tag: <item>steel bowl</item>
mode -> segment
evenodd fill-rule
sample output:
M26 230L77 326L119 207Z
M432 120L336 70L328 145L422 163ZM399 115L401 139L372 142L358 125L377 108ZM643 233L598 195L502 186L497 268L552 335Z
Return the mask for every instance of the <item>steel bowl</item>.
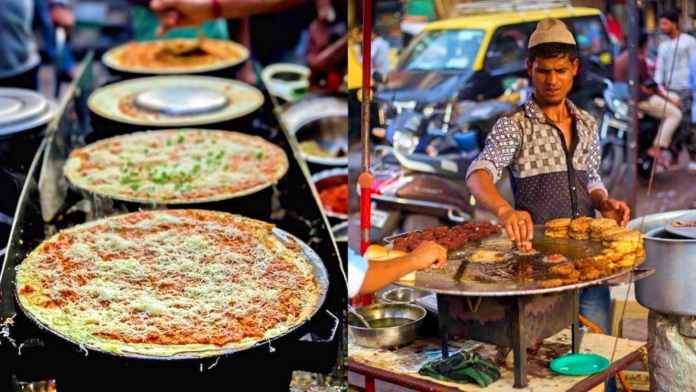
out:
M376 304L358 308L357 312L370 323L376 320L381 320L391 318L400 318L411 320L405 324L393 327L377 328L365 328L361 323L352 313L349 313L347 319L349 334L355 343L363 347L376 348L382 348L398 346L408 344L417 338L418 334L418 330L427 313L425 309L419 306L411 304Z
M301 124L294 133L298 143L306 141L314 141L324 149L329 152L339 152L337 157L326 157L308 154L302 152L303 157L309 162L320 165L327 166L347 166L348 162L348 118L347 114L329 114L329 115L309 120Z
M666 231L664 226L672 219L689 212L689 210L682 210L655 214L632 220L628 225L629 229L641 230L645 235L644 239L646 254L646 260L641 267L656 269L654 274L636 282L636 299L643 307L665 314L689 316L696 316L696 291L692 290L696 277L696 239L677 236Z
M381 299L386 303L415 303L417 299L424 297L432 293L426 291L405 287L400 287L388 291L382 294Z
M344 184L348 184L348 168L336 168L317 173L312 176L312 180L318 192L319 193L328 188ZM347 220L349 215L330 211L322 206L324 209L325 213L328 217L343 220Z

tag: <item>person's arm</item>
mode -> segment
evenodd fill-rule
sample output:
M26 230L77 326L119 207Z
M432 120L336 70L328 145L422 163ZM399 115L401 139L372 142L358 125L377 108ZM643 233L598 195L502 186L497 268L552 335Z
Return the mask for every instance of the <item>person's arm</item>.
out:
M415 250L408 255L389 260L381 261L370 261L369 266L362 285L358 294L369 294L374 293L388 286L411 272L428 268L443 268L447 261L447 252L445 248L431 241L420 244Z
M664 60L665 47L663 43L658 47L658 51L657 62L655 72L653 79L659 85L663 86L665 81L664 79L665 59Z
M39 0L42 1L46 1L49 6L49 11L51 19L55 27L60 27L64 29L69 32L73 28L75 24L75 20L71 10L70 9L67 1L63 0Z
M283 11L299 5L308 0L152 0L149 7L157 13L160 20L160 27L157 35L162 35L173 28L188 27L202 24L208 21L219 18L230 19L235 19Z
M443 268L447 261L447 252L445 248L432 241L427 241L422 243L415 249L407 255L388 260L375 260L369 261L351 251L349 255L349 297L374 293L390 285L411 272L431 268Z
M689 70L690 70L688 80L690 89L691 89L693 93L696 93L696 51L693 51L690 57Z
M495 185L502 175L502 170L510 164L521 143L521 136L517 127L508 117L503 116L495 124L493 129L486 139L486 144L481 154L470 166L467 173L467 187L478 203L498 218L499 222L505 229L510 239L516 242L518 248L525 249L531 248L531 241L533 237L533 222L528 212L515 210L500 194Z
M608 192L602 182L600 174L601 152L598 127L594 123L593 130L593 136L587 158L588 190L593 207L601 213L603 217L613 219L622 226L626 226L630 218L630 209L624 202L615 200L609 198Z

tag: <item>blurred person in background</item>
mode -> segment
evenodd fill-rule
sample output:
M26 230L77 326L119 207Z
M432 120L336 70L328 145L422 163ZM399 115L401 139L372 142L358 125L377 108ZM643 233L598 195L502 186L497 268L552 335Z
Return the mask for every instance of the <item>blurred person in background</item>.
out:
M347 12L346 1L336 1L337 8L332 4L331 0L321 0L322 4L318 5L317 18L309 25L309 42L305 56L306 62L311 71L310 80L310 88L315 91L320 90L338 91L344 83L344 76L347 71L347 62L349 34L347 30Z
M317 18L334 21L345 20L337 18L329 0L318 0L314 2L306 0L219 0L215 2L208 0L152 0L149 7L158 14L160 26L157 32L160 36L175 28L188 27L217 19L239 19L250 18L248 32L255 32L249 39L252 55L261 68L274 63L285 62L305 64L308 44L310 40L308 26Z
M74 75L76 64L72 51L66 42L61 53L57 53L57 28L63 28L67 36L71 32L75 25L75 19L70 8L67 0L34 0L35 9L34 24L38 29L41 35L42 44L48 55L54 62L57 60L56 56L60 55L60 69L56 70L57 78L62 81L71 81Z
M682 109L679 97L676 93L670 92L666 94L659 90L650 76L646 62L648 34L642 31L639 39L638 68L639 73L638 82L641 88L641 92L637 106L643 112L652 117L664 120L659 137L654 140L654 144L647 151L648 155L656 159L659 164L667 167L672 166L670 148L675 132L679 129L682 119ZM628 83L629 51L625 49L614 63L614 82L623 83Z
M623 36L623 29L620 21L615 17L614 13L610 11L606 14L607 24L608 29L610 33L616 40L619 44L623 45L624 41Z
M39 85L38 72L41 61L36 40L33 34L33 27L35 8L34 0L3 0L0 9L0 87L11 87L38 90Z
M390 71L390 64L389 57L390 47L389 43L376 32L373 30L371 33L371 76L376 72L378 72L386 76ZM362 45L362 30L361 28L360 37L360 42ZM363 62L363 55L361 52L360 57L361 64Z
M606 14L607 24L608 29L610 34L612 38L612 42L614 45L614 56L615 58L619 56L623 48L624 44L623 28L620 21L615 17L614 13L610 11Z
M692 119L691 113L692 103L692 91L689 84L690 66L691 55L696 47L696 38L688 34L681 33L679 25L679 14L672 10L667 10L659 17L659 29L669 38L659 45L657 63L654 79L656 83L665 89L675 93L680 97L682 116L681 126L675 137L678 145L683 143L687 145L692 161L696 160L696 149L693 142Z

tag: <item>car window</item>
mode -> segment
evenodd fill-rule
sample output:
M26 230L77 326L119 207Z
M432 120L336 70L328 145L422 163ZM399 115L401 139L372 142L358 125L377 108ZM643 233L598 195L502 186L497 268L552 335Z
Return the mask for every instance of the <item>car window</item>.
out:
M610 44L602 20L598 17L593 17L589 18L581 18L573 19L569 26L574 34L581 54L594 53L598 53L610 46Z
M429 71L446 70L460 70L471 69L474 63L484 36L484 31L480 30L461 29L437 30L425 31L412 40L398 68L405 70L425 70Z
M489 71L504 69L524 67L527 53L528 33L522 24L514 26L508 26L500 28L496 33L487 52L486 67Z

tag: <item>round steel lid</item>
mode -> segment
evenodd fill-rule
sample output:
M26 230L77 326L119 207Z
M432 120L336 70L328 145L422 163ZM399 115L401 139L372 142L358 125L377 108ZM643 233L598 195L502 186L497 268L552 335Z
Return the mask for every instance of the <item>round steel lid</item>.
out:
M172 115L183 115L204 113L215 111L224 107L229 103L229 99L222 93L201 87L189 86L169 86L146 91L141 93L135 98L134 103L141 108L152 111L164 113Z
M0 88L0 127L28 120L41 115L48 107L48 103L46 99L39 94L31 90L18 89L12 88Z
M6 135L31 129L48 123L55 113L55 105L35 91L15 88L0 88L0 136Z

